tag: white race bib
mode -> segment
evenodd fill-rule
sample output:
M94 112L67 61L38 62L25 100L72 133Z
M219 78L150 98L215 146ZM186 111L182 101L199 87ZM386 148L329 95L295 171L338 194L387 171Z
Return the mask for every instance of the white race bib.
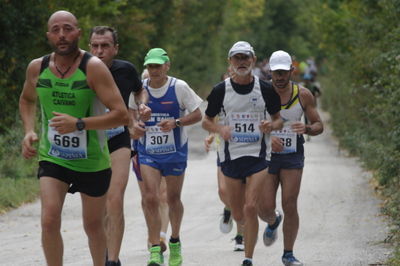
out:
M229 117L229 124L232 128L231 135L231 141L236 142L246 143L257 142L259 141L262 135L259 128L260 122L261 121L260 117L260 113L248 112L232 112Z
M150 126L145 128L147 129L146 133L146 144L145 148L147 153L150 154L165 154L172 153L176 152L176 149L174 137L173 130L172 130L168 132L162 132L160 127L158 126Z
M75 131L71 133L65 134L61 134L57 132L54 128L49 126L48 129L48 139L50 143L50 148L48 154L55 157L67 160L83 159L87 159L87 134L86 130L79 131Z
M283 151L281 152L272 152L278 154L282 154L295 153L297 150L297 133L293 132L291 128L291 124L287 124L280 130L276 130L271 132L271 136L274 136L280 138L283 144Z

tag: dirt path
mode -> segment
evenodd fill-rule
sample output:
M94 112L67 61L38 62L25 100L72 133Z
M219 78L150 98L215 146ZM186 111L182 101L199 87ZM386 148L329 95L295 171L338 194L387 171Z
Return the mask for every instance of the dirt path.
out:
M336 142L331 136L328 128L323 134L306 143L306 164L299 201L300 221L300 229L295 248L295 255L309 266L329 265L352 266L361 266L383 262L392 250L382 243L386 236L388 229L384 219L379 216L379 203L368 184L371 175L361 170L356 159L347 157L339 151ZM240 252L233 252L233 232L227 235L220 234L218 224L223 206L217 197L216 166L215 152L203 153L202 140L206 133L197 126L191 129L191 153L183 193L185 209L181 238L183 245L184 265L220 266L229 265L240 265L244 255ZM0 265L11 266L31 266L45 265L40 240L40 203L35 202L0 216ZM125 210L126 214L126 230L120 258L124 265L146 265L148 254L146 248L146 228L140 205L140 196L135 177L132 175L127 189ZM92 265L85 236L82 228L80 200L79 195L68 195L63 213L62 233L64 238L65 252L65 265ZM254 265L281 265L280 258L283 249L281 227L279 239L272 247L265 248L260 240L255 250ZM265 225L260 222L260 238Z

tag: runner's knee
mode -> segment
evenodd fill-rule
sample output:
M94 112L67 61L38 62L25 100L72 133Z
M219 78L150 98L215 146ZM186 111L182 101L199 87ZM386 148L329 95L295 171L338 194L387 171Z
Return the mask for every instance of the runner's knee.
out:
M289 214L295 212L297 212L297 198L290 197L286 199L283 199L282 202L282 207L285 214Z
M52 232L56 232L60 231L61 225L61 217L60 215L56 215L46 214L48 215L43 215L41 221L42 231L51 233Z
M114 193L112 194L108 194L107 197L107 212L113 212L117 210L122 210L123 205L123 201L124 195L120 193Z
M247 216L245 217L249 216L252 216L257 215L257 208L256 204L252 203L246 203L244 206L244 214Z
M181 204L181 201L180 194L177 193L173 194L171 192L171 195L167 195L167 202L169 206L178 205L176 204Z
M154 193L144 193L143 198L143 202L146 207L149 208L153 209L158 208L159 204L159 196Z
M84 219L84 229L87 235L90 236L96 235L104 232L104 221L103 217L97 217L99 218L88 219Z
M275 213L276 205L275 201L260 201L257 207L257 211L260 218L265 221L267 219L271 216L275 217Z

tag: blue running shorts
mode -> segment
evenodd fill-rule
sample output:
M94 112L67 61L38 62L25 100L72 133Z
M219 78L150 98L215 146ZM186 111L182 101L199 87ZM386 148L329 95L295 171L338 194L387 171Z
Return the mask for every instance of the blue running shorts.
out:
M139 157L139 165L144 164L152 167L160 171L161 175L164 176L170 176L170 175L174 176L178 176L182 175L185 171L187 166L187 162L182 162L162 163L158 162L149 157L141 155Z

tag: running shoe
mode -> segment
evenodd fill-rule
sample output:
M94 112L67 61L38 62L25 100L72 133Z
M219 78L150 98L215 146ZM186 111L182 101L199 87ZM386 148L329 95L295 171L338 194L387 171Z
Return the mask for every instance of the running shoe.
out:
M251 263L253 262L247 259L245 259L242 263L241 265L244 266L252 266L253 264Z
M276 240L278 236L278 228L281 222L282 218L282 216L280 212L278 211L276 211L276 222L278 223L276 227L273 229L271 229L270 225L267 225L267 226L263 234L263 241L265 246L269 246L273 244Z
M224 207L224 211L220 221L220 231L225 234L229 233L232 230L233 226L233 222L231 214L231 211L225 208Z
M181 244L180 242L174 243L169 242L169 248L170 252L169 257L169 266L181 266L183 261L181 253Z
M150 258L147 265L150 266L159 266L163 265L163 256L161 253L161 247L159 246L155 246L150 248Z
M244 251L244 247L243 236L241 235L237 235L233 238L234 242L235 240L234 251Z
M293 253L287 253L286 255L282 256L282 261L285 266L303 266L303 263L298 260L294 257Z

